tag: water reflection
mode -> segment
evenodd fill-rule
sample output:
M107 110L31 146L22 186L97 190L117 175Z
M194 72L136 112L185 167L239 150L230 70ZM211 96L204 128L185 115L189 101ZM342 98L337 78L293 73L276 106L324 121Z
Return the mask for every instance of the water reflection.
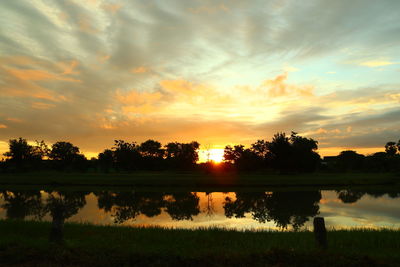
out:
M229 218L233 216L237 218L244 218L246 213L251 213L252 218L260 223L264 223L267 221L274 221L276 225L281 228L287 228L289 224L295 229L299 228L312 217L313 217L319 213L319 206L318 204L321 198L321 191L311 191L309 192L286 192L236 193L236 200L233 200L229 197L227 197L224 204L225 214Z
M355 203L365 195L368 195L377 198L384 196L386 194L391 198L396 198L400 197L400 193L398 192L392 192L372 191L367 191L355 190L347 189L344 189L340 190L336 190L339 199L344 203Z
M398 214L400 192L367 191L344 189L339 190L325 191L317 190L311 191L235 192L224 193L220 192L172 192L108 191L86 192L58 191L2 191L0 198L0 218L46 220L53 222L53 228L62 228L65 221L87 221L93 223L110 224L151 225L181 227L190 228L202 226L214 226L233 227L241 229L256 228L291 229L297 230L305 226L310 226L310 220L319 214L325 217L328 225L339 227L352 226L361 224L369 227L382 225L400 227L400 217L393 214Z
M39 220L46 214L46 210L42 202L42 195L40 191L34 192L17 192L3 191L1 195L4 203L0 207L6 210L6 218L13 219L24 219L28 216L33 216Z

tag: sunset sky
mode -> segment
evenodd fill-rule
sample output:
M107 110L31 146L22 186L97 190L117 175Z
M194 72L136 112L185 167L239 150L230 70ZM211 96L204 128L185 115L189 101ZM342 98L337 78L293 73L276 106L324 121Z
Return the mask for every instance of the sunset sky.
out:
M309 0L305 1L291 0L250 1L246 0L116 1L86 0L5 0L0 3L0 153L6 152L9 138L23 137L31 141L44 139L49 144L66 139L79 147L88 157L112 146L114 139L142 142L150 138L165 143L172 141L187 142L196 140L205 148L222 148L227 144L250 144L259 139L270 140L277 131L294 131L319 141L321 155L334 155L342 150L352 148L363 154L381 150L387 141L398 141L400 137L400 0Z

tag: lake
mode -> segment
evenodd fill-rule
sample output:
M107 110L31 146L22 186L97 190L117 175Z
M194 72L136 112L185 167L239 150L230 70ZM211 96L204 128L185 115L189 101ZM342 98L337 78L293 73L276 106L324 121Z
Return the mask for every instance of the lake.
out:
M374 228L400 228L400 192L384 191L366 191L349 189L297 191L290 190L246 192L144 192L140 190L133 190L117 191L108 190L91 192L69 191L19 191L13 190L0 192L0 219L11 219L51 221L55 214L61 214L65 222L85 222L103 225L155 226L175 228L219 227L241 230L254 229L287 230L312 228L312 218L316 216L325 217L326 227L338 229L351 227Z

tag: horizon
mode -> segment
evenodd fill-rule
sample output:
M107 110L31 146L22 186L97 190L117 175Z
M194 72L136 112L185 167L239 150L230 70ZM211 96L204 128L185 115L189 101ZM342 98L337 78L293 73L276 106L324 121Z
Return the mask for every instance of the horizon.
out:
M274 133L296 131L301 135L318 141L320 156L334 156L345 150L353 150L365 155L383 150L386 142L400 140L400 27L400 2L395 0L375 1L311 1L306 4L293 1L276 0L247 3L242 1L190 1L148 2L84 0L49 1L33 0L28 2L5 1L0 10L0 21L4 29L0 34L0 157L8 150L8 140L22 136L29 141L44 140L50 144L61 140L68 141L79 147L82 153L89 158L110 147L115 139L143 142L151 138L162 143L198 141L202 145L199 157L204 157L206 149L222 149L227 145L243 144L247 147L258 139L271 140Z
M219 163L224 161L224 150L226 146L241 145L239 144L228 144L221 147L216 147L209 144L205 145L200 145L198 152L198 158L197 163L203 163L210 162ZM366 156L371 155L378 152L383 152L385 151L384 147L372 148L360 149L356 150L349 148L334 148L333 151L340 151L336 153L329 151L325 153L318 148L316 151L321 157L322 159L326 156L338 156L342 151L346 151L351 150ZM106 149L111 149L111 147L105 147L97 153L86 153L78 146L80 153L84 155L88 159L94 158L98 158L99 153L103 152ZM3 153L9 151L9 143L6 144L7 147L3 149L0 149L0 160L4 160L7 158ZM35 146L38 140L32 141L27 140L27 143L32 146ZM39 140L44 142L48 145L49 149L54 143L47 143L46 140ZM140 142L123 140L129 142L133 142L138 145L142 144ZM166 143L161 143L162 147L165 147L168 142ZM249 148L252 146L245 146L245 148ZM58 140L63 141L69 142L68 140ZM151 140L158 141L153 139L146 139ZM265 141L270 141L269 139Z

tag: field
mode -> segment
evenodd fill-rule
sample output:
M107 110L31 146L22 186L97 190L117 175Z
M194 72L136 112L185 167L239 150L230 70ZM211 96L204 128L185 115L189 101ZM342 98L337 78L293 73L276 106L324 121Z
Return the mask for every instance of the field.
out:
M62 264L66 266L125 266L130 264L141 266L202 266L206 265L215 266L233 265L238 266L264 266L268 264L282 266L395 266L400 264L400 230L333 230L328 232L328 249L323 251L316 248L313 233L309 231L291 232L242 232L229 230L213 229L184 230L180 229L138 228L107 226L96 226L84 224L66 224L64 234L65 242L59 246L48 241L50 223L40 222L30 222L2 220L0 226L2 233L0 237L0 258L3 264L22 266L48 266Z
M392 173L340 173L336 174L330 173L297 174L289 175L254 173L211 173L189 172L145 172L123 173L72 173L50 172L35 172L31 173L0 174L0 186L17 185L42 185L65 186L127 186L150 187L213 187L217 188L240 187L279 186L341 186L363 185L367 186L376 185L395 185L400 183L400 175Z

